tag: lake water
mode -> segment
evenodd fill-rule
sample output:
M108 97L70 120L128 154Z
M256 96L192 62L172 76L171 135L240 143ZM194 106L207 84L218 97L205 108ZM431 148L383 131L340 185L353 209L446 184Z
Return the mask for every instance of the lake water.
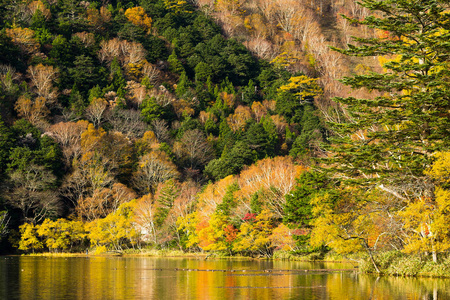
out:
M221 299L300 299L304 300L317 299L450 299L450 279L383 277L364 275L351 271L338 271L324 272L317 269L350 269L352 265L331 263L304 263L300 262L221 259L151 258L146 257L14 257L0 257L0 299L154 299L206 299L210 300Z

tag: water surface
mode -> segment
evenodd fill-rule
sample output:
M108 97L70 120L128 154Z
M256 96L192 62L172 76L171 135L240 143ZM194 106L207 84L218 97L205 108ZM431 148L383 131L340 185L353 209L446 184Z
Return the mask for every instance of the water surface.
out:
M347 264L225 259L215 260L176 258L120 257L19 257L0 257L0 299L168 299L172 300L185 299L272 299L340 299L450 299L450 279L383 277L364 275L351 271L335 271L325 272L318 269L348 269L353 267Z

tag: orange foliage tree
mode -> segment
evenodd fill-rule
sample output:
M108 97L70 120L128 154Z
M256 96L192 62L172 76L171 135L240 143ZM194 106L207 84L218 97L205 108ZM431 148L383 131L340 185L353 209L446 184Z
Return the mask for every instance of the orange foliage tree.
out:
M15 27L6 29L6 33L8 37L10 37L13 43L18 46L20 50L26 54L32 54L36 53L39 48L39 43L35 40L34 35L35 37L35 33L32 29L26 28Z
M296 177L306 169L299 165L295 165L291 157L287 156L285 157L279 157L263 159L240 173L238 181L240 190L236 192L236 198L240 201L240 205L249 208L251 196L263 190L265 197L264 205L274 213L278 217L283 217L283 209L285 202L285 195L291 191L296 186Z

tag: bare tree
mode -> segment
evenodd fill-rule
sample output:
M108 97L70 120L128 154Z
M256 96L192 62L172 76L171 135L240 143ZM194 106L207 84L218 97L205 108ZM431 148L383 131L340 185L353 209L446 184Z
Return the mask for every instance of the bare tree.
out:
M77 215L82 218L89 221L104 217L118 209L119 206L123 203L129 202L137 196L131 189L120 183L116 183L110 188L106 188L95 190L91 196L79 200L76 209Z
M77 122L61 122L51 126L46 133L54 139L59 143L62 149L65 160L67 166L71 165L73 159L79 157L81 150L81 135L87 128L89 123L86 121L79 121Z
M142 194L154 193L155 189L158 184L166 181L172 178L178 177L178 172L175 165L173 164L165 153L160 151L153 151L140 158L139 163L138 170L133 174L132 181L137 190Z
M93 33L87 32L83 31L85 32L78 32L73 34L72 36L78 37L84 45L86 48L91 47L95 45L95 36Z
M150 241L158 245L157 228L156 222L157 216L157 204L151 194L148 194L139 199L138 199L135 211L135 220L136 224L139 229L142 236L143 240L147 242Z
M57 77L58 70L52 66L46 66L39 64L35 66L30 66L27 71L27 74L30 79L32 87L33 87L36 94L41 97L45 98L48 104L55 102L58 95L57 90L53 85L53 84Z
M104 116L108 107L108 104L106 100L102 98L94 98L89 106L87 107L85 112L87 119L93 123L95 127L96 127L100 126L103 121Z
M142 104L143 100L149 95L149 92L146 86L134 81L128 81L126 87L127 92L128 91L127 96L126 94L127 103L132 103L136 107L137 107Z
M147 126L145 122L141 120L140 112L138 110L130 109L112 109L107 111L105 117L108 122L112 127L113 130L120 132L124 134L129 138L136 138L140 137L146 132Z
M247 44L247 48L253 53L262 59L271 60L275 57L275 52L271 43L264 38L260 37L256 37L250 39Z
M0 211L0 242L2 238L7 235L9 231L8 228L10 218L8 215L7 211Z
M5 195L8 203L12 206L21 210L23 219L28 222L36 223L49 216L58 216L62 207L57 196L56 192L51 190L51 186L55 183L56 179L52 172L46 169L42 166L32 164L23 170L15 170L10 176L10 186L8 187Z
M129 64L135 64L145 61L146 51L143 46L139 43L126 41L115 38L108 41L103 41L100 45L101 48L98 54L100 60L108 63L112 62L114 58L117 58L122 65L122 67L128 67Z
M151 124L155 135L159 142L161 142L170 143L170 139L169 128L167 124L167 121L160 119L154 119Z
M203 132L197 129L186 131L180 141L174 144L174 153L178 159L184 161L185 165L190 168L198 168L207 164L213 157L213 150L211 146L208 142Z
M162 76L161 71L155 66L149 63L144 63L143 67L142 68L142 72L143 76L147 77L149 80L153 85L157 85L159 81L159 80Z

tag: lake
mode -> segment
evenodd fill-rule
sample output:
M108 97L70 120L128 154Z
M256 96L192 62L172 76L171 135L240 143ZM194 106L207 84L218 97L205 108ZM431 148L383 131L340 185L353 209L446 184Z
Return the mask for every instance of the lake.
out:
M353 271L339 271L339 269L350 269L353 265L333 263L314 263L279 261L224 259L212 259L133 257L33 257L5 256L0 258L0 299L168 299L172 300L183 299L271 299L340 299L450 299L450 279L381 277L359 274ZM326 271L322 269L333 269L336 271Z

